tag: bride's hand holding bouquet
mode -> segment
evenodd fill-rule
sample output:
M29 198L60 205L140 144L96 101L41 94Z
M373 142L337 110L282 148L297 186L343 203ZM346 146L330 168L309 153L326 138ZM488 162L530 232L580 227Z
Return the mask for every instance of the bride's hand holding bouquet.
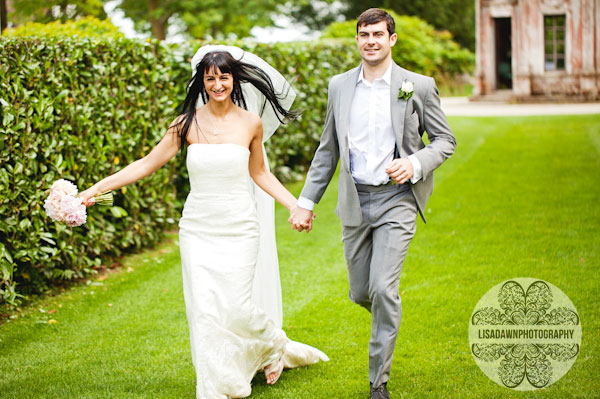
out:
M107 194L111 194L110 195L111 200L109 205L112 205L112 193L101 193L93 186L86 190L79 193L79 197L81 200L83 205L89 207L95 204L99 204L103 205L106 204L106 198Z

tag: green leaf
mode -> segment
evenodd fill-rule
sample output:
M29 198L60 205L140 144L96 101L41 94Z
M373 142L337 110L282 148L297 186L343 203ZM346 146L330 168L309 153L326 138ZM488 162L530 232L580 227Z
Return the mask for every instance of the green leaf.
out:
M31 226L31 222L27 219L22 219L20 223L19 224L19 228L21 229L25 229Z
M118 206L113 206L109 208L109 209L112 215L116 218L120 218L128 216L128 214L126 210Z

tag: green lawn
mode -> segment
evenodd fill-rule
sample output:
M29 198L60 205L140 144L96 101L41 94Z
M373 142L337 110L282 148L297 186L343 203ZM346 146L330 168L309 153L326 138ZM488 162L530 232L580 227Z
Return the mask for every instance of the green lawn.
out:
M458 142L456 154L436 173L436 187L426 211L428 225L420 222L405 263L400 286L404 312L389 387L393 398L560 398L600 396L600 279L596 275L600 261L600 115L569 117L489 118L449 118ZM0 327L0 398L30 399L39 398L194 398L195 376L191 361L176 235L160 248L126 258L124 271L58 296L41 300L26 310L23 316ZM371 323L367 312L349 301L339 222L334 214L337 187L333 183L318 207L314 230L308 235L290 231L284 209L277 207L277 229L284 302L284 328L290 338L322 348L332 361L286 372L274 387L267 386L262 375L256 377L252 398L368 398L367 347ZM512 391L495 384L480 371L469 352L468 327L470 315L481 296L496 284L513 277L536 277L550 282L567 294L578 309L583 328L582 350L569 373L547 389L527 393ZM293 184L289 188L297 194L302 184Z

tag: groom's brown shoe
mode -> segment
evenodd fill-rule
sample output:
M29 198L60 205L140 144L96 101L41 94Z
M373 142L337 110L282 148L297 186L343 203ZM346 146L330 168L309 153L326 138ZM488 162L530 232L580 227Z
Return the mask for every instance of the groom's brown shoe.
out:
M387 382L386 382L375 388L371 382L370 389L370 399L390 399L390 396L388 391L387 390Z

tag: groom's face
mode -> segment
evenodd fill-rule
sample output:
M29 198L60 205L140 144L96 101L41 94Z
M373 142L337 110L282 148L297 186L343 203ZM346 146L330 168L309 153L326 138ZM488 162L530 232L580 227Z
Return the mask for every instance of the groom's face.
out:
M385 60L391 57L391 48L396 44L397 36L395 33L390 36L387 29L387 25L385 21L381 21L377 23L369 25L363 25L359 27L356 40L362 60L372 66L378 65Z

